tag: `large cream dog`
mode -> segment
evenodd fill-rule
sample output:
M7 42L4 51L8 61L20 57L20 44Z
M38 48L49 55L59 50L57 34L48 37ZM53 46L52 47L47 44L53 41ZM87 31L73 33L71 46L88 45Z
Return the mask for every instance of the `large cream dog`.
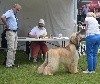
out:
M56 72L58 70L60 62L61 63L64 65L66 71L67 71L71 73L77 73L78 71L77 67L78 65L78 60L79 58L78 53L76 49L76 46L79 44L80 38L79 34L77 37L77 33L73 33L70 38L70 40L69 44L65 47L53 48L51 49L47 52L45 60L43 64L39 67L38 66L38 71L36 71L40 74L47 75L53 75L55 71Z

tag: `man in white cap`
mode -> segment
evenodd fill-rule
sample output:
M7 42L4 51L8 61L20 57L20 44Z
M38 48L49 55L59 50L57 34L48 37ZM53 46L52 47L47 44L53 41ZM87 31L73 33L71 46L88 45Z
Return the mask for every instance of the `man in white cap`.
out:
M35 41L31 43L32 55L33 61L36 62L37 62L37 57L40 50L42 50L43 55L45 56L46 52L47 52L48 48L45 42L43 41ZM34 27L29 34L29 37L34 38L41 38L42 36L46 36L47 34L47 32L45 28L44 27L45 23L43 19L40 19L38 25L39 26Z

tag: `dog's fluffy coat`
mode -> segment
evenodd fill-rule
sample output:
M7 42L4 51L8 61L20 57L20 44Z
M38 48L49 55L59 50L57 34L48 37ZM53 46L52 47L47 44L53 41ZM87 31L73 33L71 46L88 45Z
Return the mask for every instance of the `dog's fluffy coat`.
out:
M79 58L78 53L76 49L76 44L77 46L80 39L77 35L76 37L76 33L75 33L71 35L69 44L65 47L53 48L51 49L47 52L45 60L43 64L39 67L38 66L38 71L36 71L40 74L47 75L53 75L55 71L56 72L58 70L60 62L61 63L64 65L66 71L70 72L71 73L77 73L78 71L77 67L78 65L78 60Z

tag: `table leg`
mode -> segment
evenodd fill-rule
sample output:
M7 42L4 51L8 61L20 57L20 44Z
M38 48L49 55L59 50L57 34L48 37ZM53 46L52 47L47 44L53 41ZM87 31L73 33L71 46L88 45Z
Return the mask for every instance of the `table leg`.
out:
M65 41L62 41L62 47L65 47Z
M65 40L64 42L64 48L65 46Z
M63 40L62 42L62 48L63 46Z

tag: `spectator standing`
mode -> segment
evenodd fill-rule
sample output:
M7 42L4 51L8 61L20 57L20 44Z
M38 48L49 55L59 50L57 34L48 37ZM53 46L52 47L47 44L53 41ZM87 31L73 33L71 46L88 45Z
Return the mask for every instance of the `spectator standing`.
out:
M79 33L81 33L85 31L86 31L86 48L87 62L87 70L82 72L85 73L95 73L96 69L97 62L98 50L100 43L100 33L98 25L99 25L97 20L96 19L96 15L92 12L88 12L87 15L86 19L85 17L85 22L86 26L84 30L83 28Z
M82 12L83 19L85 20L87 14L90 10L88 6L86 5L84 5Z
M5 24L6 28L6 33L7 47L8 51L7 49L7 54L6 67L11 68L9 67L13 67L16 65L14 63L15 57L17 46L17 33L18 27L16 14L19 12L20 12L21 8L22 9L20 5L18 4L14 4L12 8L13 9L11 9L7 11L6 10L6 14L5 12L1 17L2 22Z

